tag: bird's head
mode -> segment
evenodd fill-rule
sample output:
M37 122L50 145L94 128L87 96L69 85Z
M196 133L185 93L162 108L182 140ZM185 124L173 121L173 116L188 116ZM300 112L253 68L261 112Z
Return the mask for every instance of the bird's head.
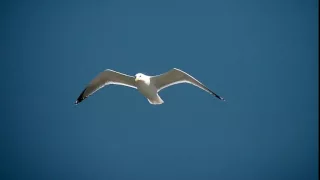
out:
M141 73L137 73L135 76L135 80L136 82L141 81L146 82L146 84L149 80L149 76L145 75Z

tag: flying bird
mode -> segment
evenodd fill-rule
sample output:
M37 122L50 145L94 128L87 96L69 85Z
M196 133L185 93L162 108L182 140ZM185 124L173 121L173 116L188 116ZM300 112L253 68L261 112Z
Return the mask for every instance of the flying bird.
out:
M135 76L131 76L109 69L107 69L96 76L87 86L76 100L75 104L78 104L91 95L103 87L110 84L119 85L130 87L136 89L143 95L146 97L150 104L157 105L164 103L164 102L161 98L158 93L163 89L176 84L184 83L188 83L198 87L203 90L211 94L217 98L224 101L226 100L212 91L199 81L190 75L183 71L176 68L174 68L169 71L165 73L159 75L153 76L149 76L138 72Z

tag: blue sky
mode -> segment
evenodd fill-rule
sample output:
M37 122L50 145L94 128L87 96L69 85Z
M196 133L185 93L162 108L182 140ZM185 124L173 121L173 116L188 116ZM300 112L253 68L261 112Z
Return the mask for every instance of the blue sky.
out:
M127 0L113 1L35 1L13 1L1 2L1 35L2 99L0 127L0 179L112 179L116 180L135 179L253 179L318 179L318 0L281 0L259 1L248 0L206 1L173 1L131 1ZM160 106L153 106L134 89L117 86L106 87L75 107L73 103L89 81L104 69L111 69L132 75L140 72L150 75L156 75L167 71L174 67L181 69L191 74L228 101L223 102L191 85L183 84L174 86L159 92L165 103Z

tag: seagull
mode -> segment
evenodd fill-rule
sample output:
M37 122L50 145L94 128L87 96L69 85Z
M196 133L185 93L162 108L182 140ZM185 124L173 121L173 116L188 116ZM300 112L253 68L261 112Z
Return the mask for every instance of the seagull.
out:
M78 104L88 97L93 94L100 89L107 85L120 85L137 89L140 93L146 97L150 104L155 105L159 105L164 103L158 93L165 88L176 84L185 83L191 84L209 93L219 99L225 101L225 99L218 95L192 76L181 70L176 68L173 68L167 72L159 75L154 76L150 76L140 73L138 73L134 76L127 75L110 69L107 69L96 76L87 86L82 92L75 102L75 104Z

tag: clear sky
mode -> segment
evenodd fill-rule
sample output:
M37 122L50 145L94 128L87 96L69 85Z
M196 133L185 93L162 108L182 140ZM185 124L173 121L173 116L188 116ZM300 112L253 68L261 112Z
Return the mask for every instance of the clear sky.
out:
M314 180L318 177L318 0L270 0L266 1L250 0L171 0L153 1L145 0L91 1L87 0L27 1L12 0L0 2L1 17L0 64L2 68L0 139L0 179L57 179L162 180L234 179L257 180L303 179ZM165 103L159 106L153 106L134 89L117 86L110 86L101 90L77 106L73 104L87 83L104 69L111 69L132 75L140 72L150 75L156 75L167 71L174 67L179 68L189 73L228 101L224 102L193 86L185 84L177 85L159 92Z

